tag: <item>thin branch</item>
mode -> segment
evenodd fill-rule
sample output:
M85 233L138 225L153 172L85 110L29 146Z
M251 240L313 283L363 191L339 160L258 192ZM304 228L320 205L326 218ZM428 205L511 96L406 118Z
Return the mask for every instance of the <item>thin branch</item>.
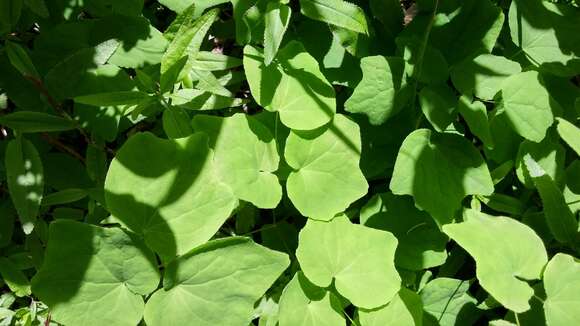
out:
M86 163L85 158L74 150L74 149L67 145L61 142L57 139L52 137L47 133L42 133L42 138L44 138L47 142L55 147L60 150L71 155L82 162L84 164Z

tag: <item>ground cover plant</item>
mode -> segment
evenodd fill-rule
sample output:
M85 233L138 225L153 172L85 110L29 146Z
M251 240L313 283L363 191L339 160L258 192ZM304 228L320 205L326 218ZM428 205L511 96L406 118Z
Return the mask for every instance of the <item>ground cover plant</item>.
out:
M507 0L123 0L1 0L0 15L0 325L130 326L135 325L253 326L518 325L580 326L580 243L578 216L580 209L580 10L576 1Z

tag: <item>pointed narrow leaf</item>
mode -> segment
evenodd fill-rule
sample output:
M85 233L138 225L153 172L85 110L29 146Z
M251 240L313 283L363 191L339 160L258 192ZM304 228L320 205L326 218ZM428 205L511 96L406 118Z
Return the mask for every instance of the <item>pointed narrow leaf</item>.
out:
M264 62L267 66L270 64L276 55L290 22L291 14L291 10L289 6L281 4L277 1L268 3L267 10L265 17L264 48Z
M561 118L556 118L558 122L557 129L558 133L563 140L580 156L580 128L569 122Z
M37 79L41 79L37 71L28 54L24 48L18 44L7 40L4 46L9 59L12 64L23 76L27 77L31 77Z
M75 129L75 124L70 120L58 116L40 112L28 111L18 111L6 115L0 116L0 124L16 130L22 133L51 132L65 131Z
M30 234L34 228L44 191L44 174L42 162L38 152L32 143L25 139L17 139L10 142L6 148L5 161L8 188L13 202L20 219L21 225L25 234Z
M75 102L88 105L99 106L106 106L129 105L136 105L148 99L149 95L146 93L138 91L117 91L111 92L94 94L79 96L74 98Z

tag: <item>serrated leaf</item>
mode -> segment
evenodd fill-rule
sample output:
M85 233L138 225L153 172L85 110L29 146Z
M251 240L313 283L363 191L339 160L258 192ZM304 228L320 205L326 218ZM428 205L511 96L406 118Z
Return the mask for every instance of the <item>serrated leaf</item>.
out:
M291 131L286 141L284 156L288 164L293 170L288 177L286 185L288 196L296 208L305 216L316 219L330 220L338 213L342 212L353 202L367 193L368 185L359 167L361 145L360 140L360 132L357 125L343 115L337 114L332 123L328 127L308 132L301 132Z
M423 305L421 301L421 297L414 292L402 287L395 297L386 306L371 310L359 309L358 312L360 326L378 326L391 325L395 326L418 325L422 325L423 315Z
M318 221L309 219L306 225L301 231L299 237L299 244L296 255L304 274L311 282L320 287L328 287L333 283L338 292L359 308L371 309L376 308L389 302L399 290L401 285L401 279L395 268L394 261L397 240L391 233L374 229L351 223L346 216L341 215L328 222Z
M501 90L501 84L507 77L521 72L521 68L519 64L504 57L488 54L483 54L473 58L469 58L458 64L452 67L450 73L454 86L465 95L474 95L480 99L489 100L493 100L494 96Z
M128 326L137 324L143 316L144 303L143 296L148 295L157 287L160 278L154 255L136 235L118 228L104 228L74 221L61 220L51 223L49 231L49 240L44 263L32 281L33 293L51 308L52 319L62 324L95 326L105 324L118 326ZM63 257L75 257L64 261Z
M174 38L168 46L161 61L161 76L160 87L162 93L168 91L174 84L182 79L188 74L192 67L195 59L202 43L209 29L217 17L219 10L213 9L204 14L204 15L191 23L182 25L179 29Z
M526 154L523 158L524 164L538 191L542 200L547 224L556 240L562 243L570 243L575 240L578 232L578 223L575 217L568 207L562 193L557 185L538 163L534 160L530 154Z
M340 299L333 293L323 288L318 287L313 284L306 278L302 272L297 272L293 278L286 286L280 298L279 322L280 326L331 326L346 325L346 321L342 313L342 305Z
M361 58L361 68L363 72L363 78L360 83L356 86L352 95L345 103L345 108L348 112L365 114L372 125L379 125L383 123L402 109L405 105L410 96L404 76L404 68L405 64L403 60L394 57L373 56Z
M543 242L531 228L511 218L500 216L492 216L472 210L465 210L464 215L465 221L457 224L450 224L443 226L443 231L447 234L469 253L476 260L476 274L481 286L505 307L517 313L523 312L530 309L529 301L534 292L525 280L539 279L543 268L547 261L547 254ZM517 238L517 242L512 241Z
M513 75L505 79L502 84L502 88L503 106L508 119L516 132L523 137L534 142L539 142L545 137L547 129L553 124L554 118L550 106L550 97L546 89L542 84L541 77L536 71L528 71Z
M563 140L580 156L580 128L571 123L564 119L560 118L556 118L557 122L558 120L557 129L558 133Z
M8 127L23 133L50 132L55 132L75 129L75 125L71 120L45 113L30 111L18 111L6 115L0 116L0 124Z
M403 195L410 195L414 197L416 206L428 212L440 226L452 221L455 213L460 207L462 199L468 195L490 195L494 190L492 179L486 163L473 145L463 137L455 134L437 134L425 129L421 129L413 132L405 139L399 151L390 183L390 189L394 194Z
M544 302L544 310L546 317L547 326L566 325L572 325L580 322L580 312L576 308L580 302L580 264L576 258L566 254L558 253L548 263L543 274L544 286L546 293L546 299Z
M5 164L7 179L8 189L20 220L22 228L25 234L29 234L33 231L44 192L44 174L43 165L38 152L32 143L25 139L11 140L6 149L5 158Z
M256 244L247 238L234 237L225 239L214 240L193 250L169 264L165 270L164 287L153 294L146 304L145 313L145 322L150 326L193 324L203 326L228 325L247 325L251 322L254 303L259 299L289 265L289 260L287 255L268 249ZM184 305L190 308L184 310Z
M282 190L277 177L273 174L278 168L279 158L276 146L276 141L268 128L255 118L241 114L225 118L199 115L195 116L192 122L194 130L206 133L209 137L210 145L215 151L214 160L218 175L222 181L230 186L237 197L243 200L248 201L260 208L275 208L281 200Z
M267 10L265 16L264 47L264 62L267 67L275 57L281 44L291 19L291 10L289 6L281 4L278 2L270 2L267 6Z
M217 179L213 158L213 152L208 147L208 139L206 135L198 133L185 138L170 140L161 139L149 133L140 133L130 138L119 150L109 169L105 183L105 197L108 211L131 230L144 236L145 242L166 261L204 243L212 237L229 216L236 205L236 201L231 190Z
M359 33L364 34L368 34L368 28L366 18L363 10L354 4L343 0L300 0L301 13L309 18L347 29Z
M278 59L276 63L265 67L263 51L249 45L244 48L244 66L246 75L252 95L258 104L270 111L278 111L283 124L292 129L303 130L311 130L319 127L331 121L336 111L336 103L334 90L321 72L317 61L304 48L302 44L296 41L291 41L282 49L278 53Z

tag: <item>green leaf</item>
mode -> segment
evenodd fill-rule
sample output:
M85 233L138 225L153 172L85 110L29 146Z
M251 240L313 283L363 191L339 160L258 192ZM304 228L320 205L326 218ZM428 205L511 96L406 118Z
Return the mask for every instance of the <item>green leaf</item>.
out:
M359 308L373 309L388 303L400 289L401 279L395 268L394 261L397 240L391 233L374 229L351 223L346 216L341 215L329 222L318 221L309 219L306 225L301 231L299 237L299 245L296 255L304 274L311 282L320 287L329 287L332 283L339 293Z
M363 72L363 79L356 87L352 95L345 103L345 108L348 112L355 113L360 113L368 116L370 123L374 125L380 125L397 113L405 106L410 94L409 89L404 78L404 67L405 63L402 59L394 57L372 56L361 59L361 68Z
M359 33L364 34L368 34L368 28L366 18L363 10L354 4L341 0L300 0L301 13L309 18L347 29Z
M520 182L524 184L527 189L534 189L534 183L533 179L530 175L529 171L525 166L525 156L529 155L554 182L560 183L565 174L564 169L566 149L555 138L550 136L539 143L535 143L530 141L523 141L520 145L516 159L516 174Z
M580 128L571 123L564 119L560 118L556 118L557 122L558 120L557 129L558 133L563 140L580 156Z
M441 225L451 222L464 197L468 195L490 195L494 190L490 173L486 164L477 150L467 139L455 134L437 134L425 129L413 131L404 141L399 151L390 183L390 188L393 193L399 195L413 195L417 207L426 211Z
M221 85L219 81L212 72L203 70L198 70L192 69L190 73L190 78L194 81L198 82L195 88L205 91L218 95L226 97L234 97L233 93L223 86Z
M237 107L247 103L247 100L239 98L226 97L194 89L181 89L170 95L172 101L172 105L181 107L185 109L194 110L214 110Z
M122 16L123 27L118 31L123 34L119 38L124 40L107 62L123 68L140 68L149 65L155 65L160 63L169 43L160 31L150 24L148 20L144 17L132 17ZM131 42L138 38L134 44Z
M71 120L50 114L40 112L28 111L19 111L5 115L0 116L0 124L4 125L15 130L22 133L53 132L63 131L75 129L75 125Z
M540 67L558 75L571 76L580 72L580 66L577 54L579 53L580 48L575 31L580 28L580 15L576 8L562 4L557 4L541 1L534 1L516 0L511 3L509 10L509 26L512 40L525 54L529 60Z
M292 41L278 52L277 62L265 67L263 51L249 45L244 48L244 65L246 77L253 97L259 105L270 111L279 112L282 123L291 129L304 130L311 130L319 127L331 121L336 111L336 104L334 90L321 72L317 62L304 48L300 42Z
M119 150L109 169L105 183L105 197L108 211L133 231L144 236L145 242L166 261L208 241L216 232L230 215L237 203L230 189L218 180L213 162L213 152L208 147L208 139L206 135L198 133L185 138L173 140L160 139L149 133L140 133L131 137Z
M0 257L0 273L1 279L16 296L21 297L29 296L31 294L31 290L30 283L26 276L13 262L8 259L4 257Z
M160 83L161 92L163 93L171 89L175 83L183 79L189 72L192 68L196 57L202 43L209 29L217 17L219 10L214 8L203 15L203 16L196 20L187 24L181 25L174 38L168 46L166 51L163 56L161 63L161 79Z
M12 29L19 21L23 5L23 0L9 0L5 1L0 1L0 34L4 34L11 31Z
M251 323L254 303L259 299L289 265L289 259L286 255L263 247L246 238L233 237L225 239L215 240L193 250L169 264L165 270L164 287L153 294L146 304L145 313L145 322L150 326L192 324L201 326L230 325L247 325Z
M117 91L115 92L111 92L94 94L75 97L74 100L75 102L88 105L99 106L133 105L137 105L143 101L148 99L149 95L146 93L138 91Z
M580 302L580 262L572 256L562 253L558 253L550 260L545 269L543 277L546 294L546 299L544 302L544 310L546 317L547 326L566 325L573 325L580 322L580 311L576 308Z
M333 293L325 289L316 286L307 279L302 272L297 272L293 278L286 286L280 298L279 322L280 326L331 326L346 325L342 310L342 305L340 299Z
M547 262L547 254L543 242L531 228L511 218L500 216L493 216L467 209L464 214L465 221L457 224L451 224L443 226L443 231L447 234L469 253L476 260L476 274L480 284L484 289L506 308L518 313L524 312L530 308L529 301L534 292L526 281L540 278L544 266Z
M204 51L199 51L195 57L195 59L192 64L192 69L209 71L213 71L226 70L237 67L242 65L242 59L217 53L210 52Z
M78 201L84 198L88 195L87 191L83 189L76 189L72 188L49 194L43 197L42 202L42 206L50 206L71 203Z
M360 326L378 326L391 325L395 326L416 325L422 325L423 313L423 305L420 297L416 293L405 288L401 288L395 297L386 306L371 310L359 309L358 312Z
M437 49L425 44L423 40L415 36L411 37L404 37L398 36L396 42L403 53L403 58L407 64L406 67L407 75L411 76L421 82L431 84L440 84L446 82L449 76L449 70L447 61L441 52ZM423 52L422 56L419 54Z
M423 114L435 129L436 131L441 132L445 130L455 119L456 116L457 98L451 88L444 84L429 86L423 88L419 94L419 100Z
M279 48L290 22L292 12L289 6L283 5L276 1L268 3L265 19L264 46L264 62L267 67L276 56Z
M49 12L44 0L24 0L23 3L33 12L43 18L48 18L49 16Z
M487 110L484 103L477 101L472 101L466 96L461 96L457 106L459 112L466 122L471 132L475 135L484 143L487 148L494 148L494 143L487 114Z
M421 289L420 296L424 309L424 325L439 325L443 326L462 325L469 325L474 323L477 318L477 312L475 308L477 300L470 295L468 291L470 284L468 281L443 277L439 277L429 282Z
M521 72L521 68L519 64L504 57L488 54L483 54L473 58L469 58L458 64L452 67L450 73L454 86L465 95L474 95L480 99L489 100L493 100L494 96L500 91L503 80L510 76Z
M29 78L40 79L40 77L37 71L28 54L24 48L18 44L10 41L7 41L4 46L5 50L10 61L15 68L24 76Z
M148 295L157 287L160 278L154 255L137 236L119 228L104 228L74 221L61 220L51 223L49 231L49 240L44 263L32 281L32 292L51 308L52 319L62 324L96 326L105 323L109 325L135 325L142 319L144 306L143 296ZM63 262L63 257L71 258Z
M353 202L366 194L368 189L368 185L359 167L360 153L361 148L359 127L345 116L338 114L327 128L306 132L291 131L286 141L284 156L289 166L293 169L288 177L286 186L289 197L296 208L305 216L317 219L330 220L338 213L342 212Z
M548 226L557 241L564 243L569 243L575 240L578 230L578 223L574 215L567 206L564 196L555 182L533 158L530 154L526 154L523 159L527 171L532 179L534 184L538 190L543 204L544 212Z
M163 112L162 116L162 120L163 128L167 137L173 139L186 137L192 134L193 132L190 121L191 119L189 115L183 108L177 107L167 107Z
M3 216L0 220L0 248L3 248L11 244L12 237L14 232L16 213L10 200L7 199L0 202L0 216Z
M279 159L275 140L268 128L255 118L241 114L225 118L199 115L195 116L192 122L194 130L206 133L209 137L211 147L215 150L214 161L220 180L230 186L238 198L250 202L260 208L275 208L281 200L282 190L277 177L273 173L278 169Z
M25 234L29 234L33 231L44 192L44 175L42 162L38 152L32 143L26 139L19 138L19 139L10 141L6 149L5 158L5 163L7 178L8 189L20 220L22 228Z
M517 74L515 74L505 79L502 84L503 107L510 122L516 132L523 137L534 142L539 142L545 137L547 129L553 124L554 118L550 106L550 97L545 87L543 86L541 76L535 71L528 71Z
M360 210L360 223L367 226L391 232L399 241L394 261L398 267L410 270L420 270L441 265L445 262L447 255L445 248L448 240L447 236L441 232L436 224L429 215L415 207L411 198L407 197L396 196L390 193L381 193L372 197L366 205Z

